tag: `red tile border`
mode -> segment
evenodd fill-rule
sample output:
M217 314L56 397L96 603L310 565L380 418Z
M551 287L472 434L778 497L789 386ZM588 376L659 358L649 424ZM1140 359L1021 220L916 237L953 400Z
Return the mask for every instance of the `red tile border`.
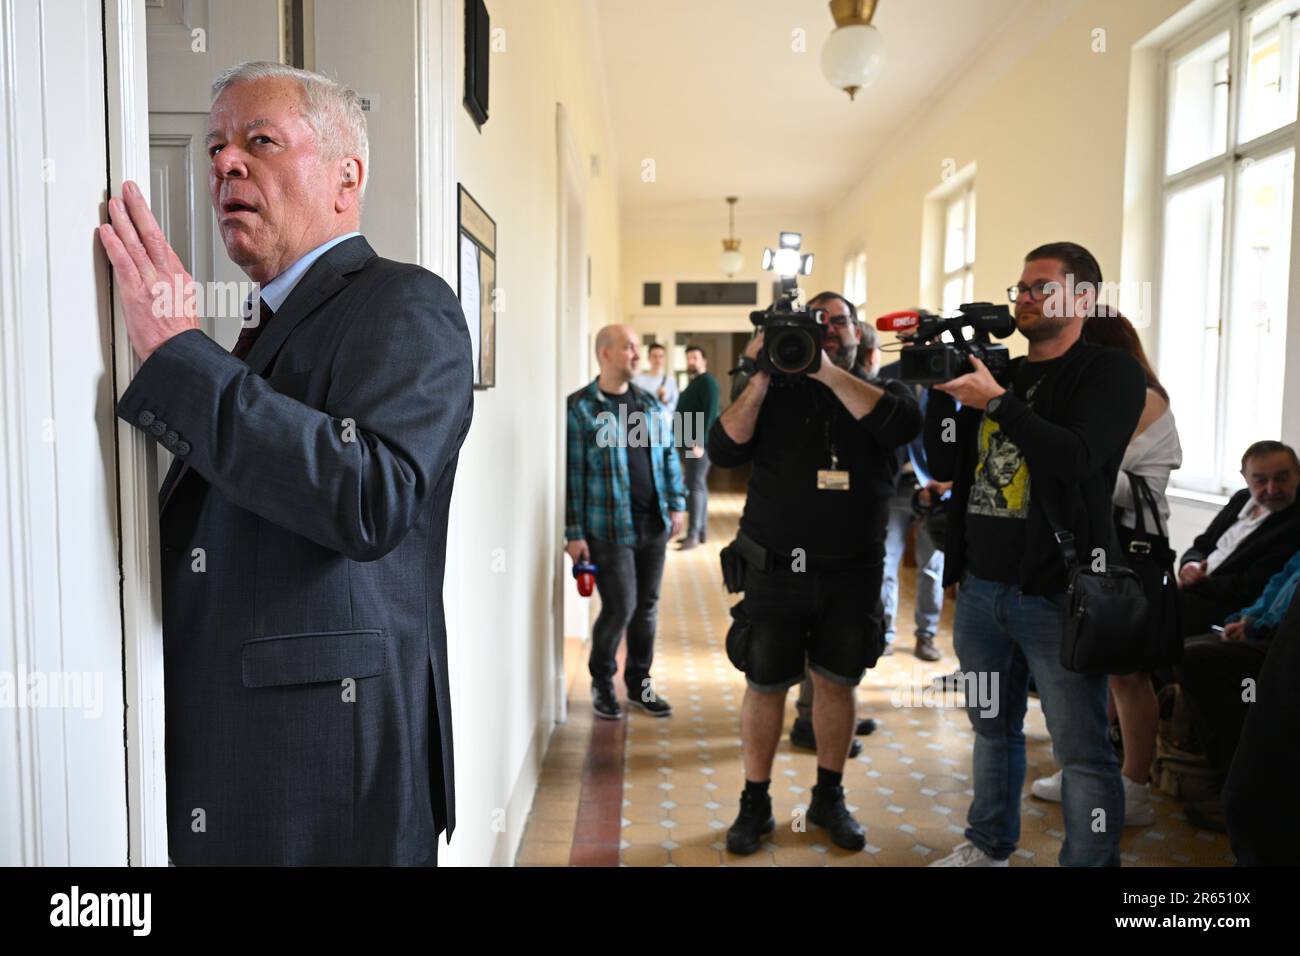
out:
M623 795L624 762L627 713L620 720L594 718L588 749L582 772L582 783L569 866L615 867L619 865ZM621 645L618 656L619 672L614 679L618 687L625 650Z

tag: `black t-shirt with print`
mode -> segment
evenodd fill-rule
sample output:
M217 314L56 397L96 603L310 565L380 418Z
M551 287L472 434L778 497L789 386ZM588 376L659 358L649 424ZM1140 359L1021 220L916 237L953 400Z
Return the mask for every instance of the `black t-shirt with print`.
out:
M986 413L981 419L976 468L966 510L966 566L970 573L983 579L1010 584L1019 584L1021 560L1027 541L1027 519L1031 489L1031 478L1022 452ZM1036 394L1046 375L1064 362L1063 357L1039 362L1021 361L1011 388L1012 393L1032 406Z
M639 441L635 447L628 443L626 431L619 435L626 447L630 490L631 509L634 515L659 514L659 506L653 476L648 423L636 430L636 419L632 418L638 407L632 396L631 387L620 394L612 394L601 390L603 395L615 406L613 413L622 421L627 422L626 428L647 436L647 441ZM626 412L620 412L619 406L626 406Z

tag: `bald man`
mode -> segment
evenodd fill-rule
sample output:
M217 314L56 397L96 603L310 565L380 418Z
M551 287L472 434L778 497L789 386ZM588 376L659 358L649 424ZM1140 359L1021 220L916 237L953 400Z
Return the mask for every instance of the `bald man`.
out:
M614 688L617 644L626 630L628 643L624 672L628 704L658 718L671 715L669 702L654 692L651 676L657 607L667 542L683 530L686 505L681 465L672 445L673 433L668 412L655 396L631 383L641 362L637 334L624 324L601 328L594 346L601 373L592 383L567 397L566 551L574 563L589 561L597 566L596 581L602 608L593 626L589 663L594 713L611 721L624 715Z

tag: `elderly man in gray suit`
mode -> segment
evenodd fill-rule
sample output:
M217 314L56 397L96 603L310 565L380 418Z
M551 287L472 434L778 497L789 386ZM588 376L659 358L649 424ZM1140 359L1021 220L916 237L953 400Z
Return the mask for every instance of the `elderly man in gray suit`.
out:
M262 288L257 318L246 322L232 354L199 331L194 299L171 301L162 290L190 280L134 184L127 182L99 231L125 311L129 338L143 362L116 410L176 455L160 493L169 843L176 864L436 864L438 834L455 826L452 739L442 592L449 504L458 455L472 412L471 349L465 321L455 295L441 279L420 267L379 258L357 229L369 168L365 120L355 93L322 76L270 63L246 63L225 72L214 83L208 140L211 197L227 253Z

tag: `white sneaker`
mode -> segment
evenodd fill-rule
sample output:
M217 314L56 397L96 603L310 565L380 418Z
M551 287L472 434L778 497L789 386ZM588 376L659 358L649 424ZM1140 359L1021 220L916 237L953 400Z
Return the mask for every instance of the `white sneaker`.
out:
M1125 800L1125 826L1148 826L1153 824L1155 820L1155 813L1151 801L1149 784L1139 784L1122 775Z
M1062 802L1062 770L1058 770L1052 775L1034 780L1031 786L1031 794L1041 800L1057 803Z
M1009 867L1009 860L996 860L974 845L969 843L962 843L949 855L928 865L932 867Z

